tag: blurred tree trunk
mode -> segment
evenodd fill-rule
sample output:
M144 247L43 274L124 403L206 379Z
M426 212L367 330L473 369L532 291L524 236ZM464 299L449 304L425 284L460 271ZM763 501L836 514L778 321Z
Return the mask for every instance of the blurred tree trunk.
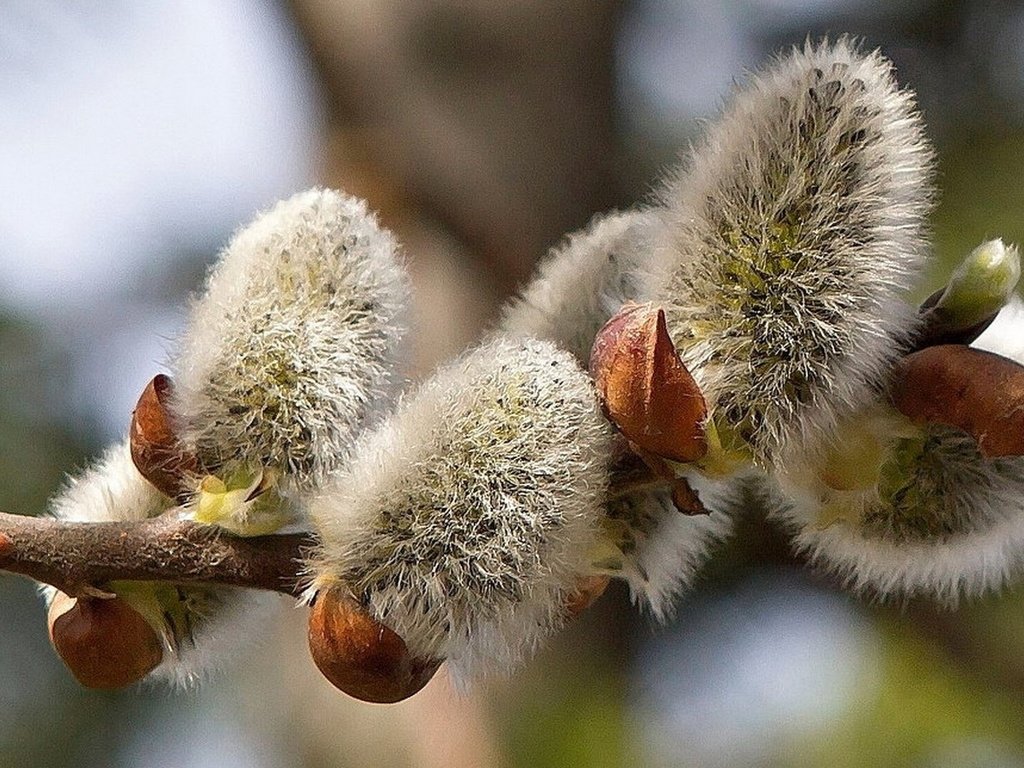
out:
M358 1L291 0L293 14L310 47L326 89L332 126L346 126L346 136L361 135L366 160L418 207L441 224L488 266L497 299L509 293L528 276L534 262L566 232L581 226L593 213L620 203L615 167L613 39L624 0L525 0L511 4L489 0L368 0Z

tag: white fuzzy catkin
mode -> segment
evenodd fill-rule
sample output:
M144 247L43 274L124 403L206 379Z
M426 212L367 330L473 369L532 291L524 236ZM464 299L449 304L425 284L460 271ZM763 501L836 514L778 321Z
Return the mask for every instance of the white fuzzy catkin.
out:
M173 597L166 589L160 593L162 602L170 600L178 618L171 632L172 644L166 648L164 661L145 678L144 683L167 684L180 689L193 688L203 683L224 667L239 663L254 646L265 636L274 616L282 608L282 601L275 592L222 586L189 585L182 587L173 587Z
M357 433L394 392L409 289L406 273L396 257L397 245L391 234L380 227L364 201L331 190L311 189L279 203L236 234L208 278L205 294L195 303L173 367L176 387L175 409L182 424L187 445L194 446L208 470L234 463L271 467L285 472L286 482L303 491L315 487L344 461Z
M712 420L731 429L752 448L755 460L766 468L780 461L779 453L817 438L832 425L839 414L866 401L915 326L915 313L904 297L925 256L924 219L930 208L932 158L911 93L898 88L891 63L876 52L862 53L845 37L833 43L805 44L750 78L661 191L668 240L656 252L659 266L647 290L650 298L665 305L671 336L708 402Z
M795 467L780 476L783 498L775 515L795 533L796 547L810 554L813 560L840 575L851 587L883 596L929 595L949 603L1001 586L1024 566L1024 457L983 458L973 437L951 427L928 425L915 442L901 442L887 425L899 425L902 416L883 411L877 430L870 425L881 405L849 417L848 423L870 431L883 445L888 442L886 459L905 470L887 483L885 470L878 486L843 492L832 491L821 480L821 463ZM1006 307L991 327L973 344L1024 364L1024 317L1018 300ZM840 425L835 441L849 445L858 439ZM833 512L822 512L826 504L833 504Z
M146 682L168 682L184 687L198 683L258 634L259 625L279 602L273 594L251 590L221 587L159 585L160 610L147 612L152 622L160 611L166 615L155 628L164 643L164 660L146 678ZM69 478L65 486L50 502L50 514L61 520L84 522L129 522L154 517L173 507L174 503L143 478L133 464L127 442L121 442L109 448L97 462L76 477ZM56 593L52 587L43 584L41 591L47 608ZM150 589L146 583L139 583L131 590L136 596ZM173 623L165 618L175 616ZM157 598L147 595L147 601Z
M185 446L196 453L204 469L231 482L265 468L284 473L278 488L286 494L312 491L345 460L356 435L395 388L409 281L396 257L397 246L363 202L333 191L313 188L280 203L235 235L208 278L205 293L195 304L174 363L175 393L171 408ZM257 637L276 601L271 594L220 586L130 584L123 591L165 639L164 662L146 678L186 684L198 683L222 659L236 653L244 638ZM149 517L172 507L136 470L123 443L58 496L53 505L54 514L68 520L128 520ZM222 524L244 532L248 527L289 522L286 513L271 509L265 518L249 520L251 504L242 504L232 513L241 517ZM290 515L295 505L280 502Z
M173 502L142 477L132 460L128 443L120 442L108 448L99 460L76 476L68 477L64 486L49 502L49 513L57 519L80 522L126 522L142 520L156 516L172 506Z
M501 332L510 336L548 339L573 354L583 366L587 368L596 333L626 301L637 299L651 251L655 230L661 223L660 217L650 210L632 210L597 216L582 230L569 236L542 261L535 276L519 297L504 307L500 324Z
M343 584L376 617L403 637L415 657L447 658L457 678L465 679L515 665L562 621L566 597L589 568L588 557L603 510L611 442L610 430L600 413L591 381L569 354L544 341L494 338L439 371L376 429L361 438L338 479L311 503L311 513L323 547L312 563L314 589Z
M961 596L975 595L1004 584L1010 575L1019 572L1024 556L1024 458L986 459L980 456L974 439L953 429L928 428L922 454L913 464L913 473L896 495L873 488L855 492L837 493L812 480L785 483L786 501L776 514L794 533L797 548L810 554L814 561L837 573L851 588L884 596L929 595L952 604ZM843 517L821 516L826 499L842 507Z
M568 236L563 244L551 251L520 296L504 308L499 331L512 337L532 337L549 340L573 354L586 368L596 333L625 302L637 299L652 257L652 247L662 218L649 208L596 216L585 229ZM725 488L694 477L694 483L701 483L701 501L714 512L709 515L685 516L675 508L667 491L636 491L608 502L607 520L602 527L615 550L598 564L609 574L628 582L634 600L647 606L659 621L671 616L675 600L690 585L714 544L732 531L731 517L725 513L729 496Z

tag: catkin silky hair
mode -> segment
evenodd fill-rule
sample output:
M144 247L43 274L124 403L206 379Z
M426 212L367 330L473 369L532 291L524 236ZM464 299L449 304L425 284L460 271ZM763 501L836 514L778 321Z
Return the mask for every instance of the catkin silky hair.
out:
M587 367L596 333L624 303L638 298L643 275L651 258L651 247L660 219L654 211L644 209L613 213L595 217L582 231L571 234L542 261L533 278L516 298L504 307L500 324L501 332L510 336L534 337L549 340L573 354L583 367Z
M258 628L277 607L278 601L273 593L227 587L183 586L151 582L137 582L118 587L117 594L150 625L160 640L163 651L161 663L146 676L143 682L166 682L178 687L190 687L201 682L258 637ZM131 522L156 516L174 508L174 503L145 480L134 465L126 441L109 447L99 460L78 475L69 479L64 488L50 502L49 511L56 519L78 522ZM40 590L48 607L57 592L47 585Z
M331 190L312 189L279 203L236 234L211 272L203 295L196 301L173 364L177 396L175 407L186 443L193 446L203 463L213 469L234 463L255 464L283 471L287 483L302 489L316 486L345 459L357 432L394 393L410 287L391 233L381 228L363 201Z
M565 601L580 576L589 572L588 557L602 512L608 477L610 430L599 411L591 381L569 354L543 341L495 338L440 370L400 405L393 415L359 441L351 461L311 504L311 514L323 544L312 563L314 590L342 585L378 620L402 637L415 658L447 658L457 677L466 678L516 664L565 619Z
M891 63L877 52L863 53L845 37L833 43L806 44L749 77L661 191L666 235L648 297L664 305L673 341L708 402L711 421L739 439L762 467L772 465L787 448L812 442L833 424L839 414L868 400L915 326L915 311L904 299L926 256L924 220L931 206L932 155L911 92L898 88Z
M794 534L795 545L854 589L882 596L926 595L950 603L1003 585L1024 566L1024 457L1001 450L990 456L977 437L946 423L912 423L883 398L840 421L829 448L778 475L780 492L774 513ZM1023 383L1022 370L1012 363L1024 363L1020 342L1024 327L1018 307L1011 304L974 346L1005 355L1005 359L979 352L978 362L993 371L1004 371ZM971 356L967 347L957 347L940 348ZM1014 436L987 434L985 439L1014 440ZM1020 396L1006 392L1001 397Z
M519 297L504 307L500 331L514 337L533 337L551 341L573 354L582 365L588 366L596 334L624 303L637 300L653 259L653 247L663 220L657 211L647 208L597 216L582 230L572 234L549 253ZM677 511L667 490L639 490L622 494L608 501L601 527L602 551L595 565L607 575L627 581L634 600L649 609L659 621L672 615L675 599L687 589L706 560L714 544L727 536L732 528L731 517L726 513L729 490L704 481L702 499L712 514L688 516Z
M392 234L380 228L363 201L330 190L312 189L277 204L234 236L210 273L204 293L197 299L170 366L176 376L167 416L183 451L194 459L186 477L179 478L182 498L164 498L135 467L127 443L115 447L52 502L54 516L69 520L139 520L177 508L185 516L243 535L274 533L286 525L302 525L303 494L311 492L346 459L357 433L396 390L408 283ZM118 585L115 591L151 624L164 643L163 661L148 677L189 685L198 681L236 650L240 638L253 637L275 603L273 595L230 587L145 583Z

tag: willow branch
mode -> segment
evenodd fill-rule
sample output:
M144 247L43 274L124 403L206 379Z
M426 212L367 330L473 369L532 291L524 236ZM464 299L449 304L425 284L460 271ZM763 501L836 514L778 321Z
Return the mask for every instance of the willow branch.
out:
M53 586L63 592L74 595L102 593L111 581L161 581L180 584L202 583L270 590L298 597L301 592L304 555L318 544L314 534L302 534L238 537L218 528L181 519L175 512L144 520L123 522L78 522L0 513L0 570L22 575ZM680 481L670 481L653 470L623 445L612 470L609 499L643 489L677 486Z
M300 591L302 554L317 543L311 534L279 535L245 538L232 535L219 529L186 521L173 514L133 522L73 522L0 513L0 570L23 575L73 595L87 594L113 581L151 580L178 583L205 583L270 590L297 596Z

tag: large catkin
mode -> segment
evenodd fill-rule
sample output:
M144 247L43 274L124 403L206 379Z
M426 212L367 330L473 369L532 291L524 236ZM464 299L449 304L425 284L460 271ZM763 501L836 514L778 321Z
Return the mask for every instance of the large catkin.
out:
M304 490L316 486L345 460L356 433L394 395L409 289L407 276L396 256L397 244L362 201L331 190L312 189L279 203L233 237L210 275L204 292L195 303L173 365L177 395L176 410L189 445L194 446L205 466L216 469L234 463L256 464L283 471L287 484Z
M787 461L823 435L839 416L869 399L916 324L914 310L904 299L927 254L924 221L931 204L932 157L911 92L898 88L891 63L877 52L862 53L845 37L834 43L806 44L749 77L661 191L667 236L647 295L665 306L671 336L706 397L713 423L749 449L756 463L765 468Z
M380 227L364 202L332 190L311 189L279 203L235 235L211 271L205 289L192 306L190 318L171 363L175 384L170 413L186 450L196 453L201 469L195 479L195 492L178 511L198 520L211 475L222 484L218 501L237 497L213 523L243 535L270 533L284 525L308 527L302 516L304 495L312 492L346 461L357 434L397 391L408 284L392 235ZM143 583L124 588L125 595L165 641L164 661L149 677L186 685L197 683L259 634L276 602L270 593L216 586ZM127 443L112 448L97 465L75 480L51 503L54 516L70 520L136 520L172 509L175 503L153 489L132 464ZM245 486L253 478L274 486L249 502Z
M589 572L588 553L597 531L608 480L610 431L599 411L591 381L569 354L541 341L495 338L440 370L402 404L390 418L358 442L351 462L311 505L311 514L324 544L313 561L314 589L342 583L375 617L403 637L414 657L447 658L458 678L513 666L564 620L564 602L581 575Z

